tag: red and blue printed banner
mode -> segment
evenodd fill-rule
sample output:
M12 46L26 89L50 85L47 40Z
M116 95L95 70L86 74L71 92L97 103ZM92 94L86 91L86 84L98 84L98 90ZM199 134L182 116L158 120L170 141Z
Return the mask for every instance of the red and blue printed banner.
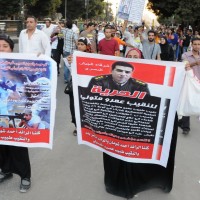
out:
M173 129L174 119L185 72L183 63L159 61L139 59L133 59L80 52L76 51L74 54L72 68L73 89L75 105L76 120L79 144L85 144L108 154L119 159L130 162L147 163L153 163L166 166L168 159ZM125 62L133 66L133 71L128 79L123 83L116 82L127 76L130 70L123 68ZM120 70L116 71L114 66L117 61ZM128 73L121 76L120 73Z
M56 63L50 57L43 55L38 56L32 54L5 53L0 55L0 144L9 145L28 147L41 147L52 148L53 140L53 131L55 119L56 99L57 76L56 73Z

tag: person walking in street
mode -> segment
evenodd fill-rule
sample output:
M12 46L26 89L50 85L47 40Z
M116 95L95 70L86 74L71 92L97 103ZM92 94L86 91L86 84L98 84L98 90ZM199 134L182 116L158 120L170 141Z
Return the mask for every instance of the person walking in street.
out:
M44 54L48 56L51 56L51 48L49 39L46 34L42 31L37 29L37 19L33 16L29 16L31 17L27 17L26 22L26 29L25 29L20 32L19 39L19 52L22 53L33 53L38 55L39 56L40 54Z
M0 175L0 184L1 184L5 181L12 178L14 173L19 175L21 179L20 188L20 192L26 192L31 186L31 169L28 151L28 148L24 147L19 147L7 145L0 145L0 166L1 170ZM13 51L14 47L14 42L6 35L0 35L0 52L5 52L9 53Z
M142 41L143 49L143 55L144 59L161 60L160 56L161 50L159 44L156 44L155 39L155 32L153 30L149 30L151 31L148 31L148 40L144 40Z
M63 53L63 57L66 57L72 54L73 54L73 53L76 48L77 40L78 40L77 35L72 29L72 25L73 25L71 20L68 20L66 23L66 29L63 31L64 35L64 40ZM66 65L64 63L64 79L65 83L68 83L70 80L70 76L71 78L70 72Z
M77 46L77 50L83 52L91 53L91 44L89 39L84 37L80 37L78 40ZM76 127L75 109L74 106L74 97L73 90L69 91L68 92L69 97L69 101L71 116L72 121L71 119L71 121L75 126ZM71 68L71 66L73 55L70 55L66 58L68 62L68 67ZM74 132L73 130L73 135L76 136L77 134L77 129L75 128Z
M168 61L174 61L174 53L171 45L169 45L166 37L162 36L160 36L160 45L159 43L161 50L161 55L160 53L161 60Z
M194 74L194 76L196 76L199 81L200 79L200 38L193 38L191 42L192 50L193 51L190 51L183 53L182 58L183 62L187 63L186 64L186 69L188 70L192 70ZM190 116L183 116L179 121L179 127L184 131L182 132L184 135L188 135L190 131Z
M64 28L64 22L61 21L58 25L54 31L51 36L51 41L52 55L51 55L54 60L56 61L57 65L57 72L59 76L60 73L60 66L59 68L60 63L61 55L63 55L64 38L64 35L62 31Z
M176 146L177 139L178 125L178 119L177 114L173 124L172 122L173 130L172 137L169 154L169 157L166 168L157 164L141 163L133 163L121 160L117 158L111 156L106 153L103 153L104 172L104 182L106 190L110 194L131 199L138 193L152 188L161 188L164 192L169 193L173 186L173 180L174 166ZM117 61L112 68L112 75L106 75L98 77L94 77L90 82L90 89L94 85L102 86L102 90L108 89L122 91L130 91L131 93L134 91L145 91L149 96L150 94L148 87L148 84L142 81L132 78L131 74L134 73L134 66L132 69L129 63L125 64L122 62ZM142 54L138 48L134 48L129 50L127 54L127 58L140 59L142 58ZM134 120L134 117L131 119Z
M107 55L118 56L120 55L119 46L118 42L112 37L112 29L111 31L112 27L109 25L107 25L104 29L105 38L101 39L98 45L98 53L101 54Z
M87 25L87 29L81 32L79 36L80 37L85 37L89 39L91 44L91 49L92 53L97 53L96 39L97 37L95 30L94 32L95 28L95 24L93 22L89 22Z
M48 20L45 20L45 25L46 25L42 30L48 37L50 42L51 40L51 36L54 30L54 25L52 24L50 19L46 19Z

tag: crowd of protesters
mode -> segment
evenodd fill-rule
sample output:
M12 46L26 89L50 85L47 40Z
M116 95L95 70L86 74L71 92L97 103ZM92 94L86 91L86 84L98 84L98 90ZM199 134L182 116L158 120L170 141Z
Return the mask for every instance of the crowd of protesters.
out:
M29 17L27 23L27 30L23 30L20 35L19 42L19 52L28 53L26 52L33 53L31 47L27 51L26 38L29 43L30 38L37 32L38 32L37 37L42 36L40 44L38 42L38 49L42 48L46 55L48 55L50 46L51 44L51 56L57 63L57 68L58 76L60 73L60 67L61 55L68 60L69 65L64 64L64 81L67 85L71 82L70 65L72 62L72 55L75 50L93 53L97 53L106 55L117 56L132 58L139 58L170 61L182 61L182 57L188 60L187 66L187 70L193 67L198 67L196 74L199 74L199 68L200 58L199 53L200 47L200 43L195 43L196 41L200 42L200 36L198 30L193 30L189 27L183 28L179 26L175 28L162 25L152 28L146 27L144 22L140 25L130 25L126 20L123 25L119 25L112 23L107 23L103 22L99 23L90 22L85 24L79 29L76 24L69 20L65 23L62 21L53 27L51 24L51 20L46 20L46 25L42 33L38 31L36 30L37 20L33 17ZM27 179L22 179L20 187L22 192L25 192L31 187L30 174ZM12 177L12 173L15 173L15 170L0 172L0 182ZM189 124L189 117L184 115L187 125L187 131L184 130L184 123L182 119L181 124L181 128L183 128L183 133L188 134L190 129ZM72 116L72 121L76 127L73 103L73 94L70 95L71 101L70 107ZM12 43L12 41L4 36L3 35L1 41L4 41ZM198 59L198 62L192 64L193 58ZM169 192L172 188L163 188ZM33 41L33 45L36 49L36 43ZM43 52L42 51L36 52L38 55ZM76 137L76 128L73 133ZM28 183L23 183L23 181L28 181ZM45 38L46 44L43 43ZM28 37L25 36L29 33ZM189 54L186 52L192 52Z
M134 49L141 53L141 58L148 59L170 61L183 61L182 56L183 54L192 50L192 40L195 38L200 38L199 31L197 30L192 30L191 26L187 27L183 27L180 25L176 27L173 27L162 25L155 27L148 27L144 22L139 25L134 25L130 24L125 20L123 24L119 24L102 22L97 23L93 22L84 23L78 28L77 24L69 19L67 22L61 21L53 27L50 20L45 20L46 25L43 29L44 33L48 33L47 35L50 40L52 50L51 52L51 56L57 63L57 71L60 76L60 67L61 55L65 58L72 55L75 50L78 50L78 42L79 38L84 38L87 43L87 48L89 48L91 53L95 53L116 56L127 57L128 53ZM64 82L67 84L71 82L70 67L64 63ZM74 116L72 112L72 121L75 125ZM76 135L76 128L72 134ZM189 124L186 128L190 131ZM184 134L189 131L183 131Z

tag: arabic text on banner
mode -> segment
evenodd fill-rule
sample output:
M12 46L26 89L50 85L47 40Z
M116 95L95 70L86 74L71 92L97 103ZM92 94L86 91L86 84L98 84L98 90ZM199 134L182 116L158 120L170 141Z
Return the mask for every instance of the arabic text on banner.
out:
M135 59L124 58L109 56L92 54L80 52L74 52L72 71L73 87L75 102L76 121L77 125L79 144L85 144L107 153L112 156L129 162L154 163L166 166L168 158L171 139L173 128L175 114L180 92L184 77L184 68L182 63ZM96 85L90 86L91 79L94 77L97 79L103 79L105 75L110 76L111 72L111 67L114 62L119 60L131 63L134 67L133 78L141 81L141 83L145 82L148 86L151 95L141 91L122 91L106 89Z
M56 63L49 57L42 55L39 57L33 54L24 54L9 53L0 55L0 144L29 147L41 147L52 148L53 138L53 131L55 118L57 77L56 74ZM35 124L37 124L37 128L31 127ZM26 118L29 113L30 119ZM24 127L22 122L27 125Z

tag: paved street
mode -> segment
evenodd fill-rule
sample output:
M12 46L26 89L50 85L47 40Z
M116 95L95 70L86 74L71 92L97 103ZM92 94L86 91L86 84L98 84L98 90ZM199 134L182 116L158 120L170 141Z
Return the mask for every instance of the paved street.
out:
M0 185L0 200L72 200L120 200L124 198L113 196L107 193L104 188L103 177L103 168L102 153L86 146L77 144L77 138L72 134L74 127L70 120L69 105L68 96L64 94L63 89L64 91L63 71L59 78L58 76L57 97L57 105L53 150L38 148L32 148L29 150L32 169L32 186L29 192L22 194L19 191L19 186L20 178L14 174L14 178ZM199 200L200 196L200 132L199 134L200 122L196 117L191 117L191 131L189 135L185 136L181 134L181 130L179 129L176 157L176 162L174 176L174 187L170 194L167 194L158 189L149 190L138 194L134 199L139 200Z

